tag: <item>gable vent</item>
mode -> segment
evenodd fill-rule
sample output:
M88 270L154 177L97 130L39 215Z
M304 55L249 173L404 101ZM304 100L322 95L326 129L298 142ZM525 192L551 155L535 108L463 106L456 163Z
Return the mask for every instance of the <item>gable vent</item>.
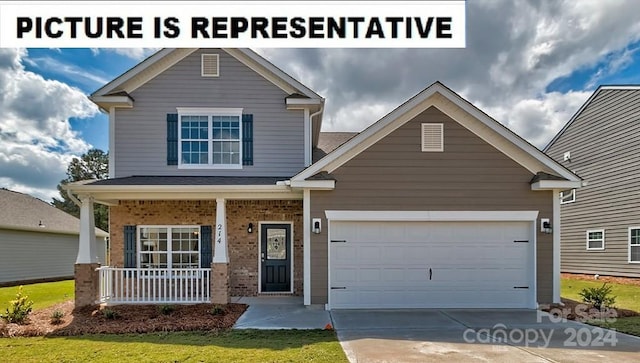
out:
M202 77L219 77L219 54L202 54Z
M443 123L422 123L422 152L442 152L444 148L443 141Z

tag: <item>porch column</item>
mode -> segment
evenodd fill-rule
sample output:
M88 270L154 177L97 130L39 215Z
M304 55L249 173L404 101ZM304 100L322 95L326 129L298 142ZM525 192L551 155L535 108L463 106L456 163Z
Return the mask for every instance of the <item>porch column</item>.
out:
M211 302L217 304L227 304L229 301L229 260L227 243L226 224L226 200L223 198L216 198L216 224L214 238L214 252L211 275Z
M80 208L80 225L78 253L74 271L75 283L75 308L95 304L98 298L99 280L97 269L100 265L98 259L95 232L95 227L93 205L94 201L92 197L84 195L80 195L79 199L81 203Z

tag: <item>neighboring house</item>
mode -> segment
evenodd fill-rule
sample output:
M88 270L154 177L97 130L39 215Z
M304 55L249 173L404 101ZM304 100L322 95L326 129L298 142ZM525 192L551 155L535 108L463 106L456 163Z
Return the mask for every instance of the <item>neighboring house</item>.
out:
M640 175L640 86L600 86L548 145L545 150L550 156L584 179L584 185L580 190L568 189L562 192L561 207L561 268L563 272L635 277L640 277L640 183L638 179Z
M302 296L305 304L324 304L325 308L486 307L536 308L537 304L559 301L559 232L551 227L559 224L559 191L580 186L581 179L438 82L433 84L360 133L321 133L324 99L252 51L244 49L163 49L94 93L91 98L110 118L110 179L71 184L67 187L82 201L81 215L91 215L93 202L110 205L111 266L100 268L91 255L79 252L76 279L76 304L109 303L229 302L231 297L279 294ZM89 232L79 238L86 251L92 250Z
M0 285L9 285L34 281L53 280L74 277L74 264L79 251L78 239L80 223L78 219L32 196L1 188L0 193ZM95 233L97 250L95 258L102 263L106 261L106 238L108 233L96 228Z

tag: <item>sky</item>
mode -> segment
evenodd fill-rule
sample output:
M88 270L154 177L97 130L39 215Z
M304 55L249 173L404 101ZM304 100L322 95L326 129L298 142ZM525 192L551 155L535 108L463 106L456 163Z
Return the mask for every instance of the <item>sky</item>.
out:
M327 99L322 131L360 131L374 122L435 81L440 81L541 150L588 98L600 84L640 84L640 0L525 1L499 0L468 0L467 5L467 46L460 49L255 49L264 57ZM0 50L0 187L31 194L46 201L58 196L56 185L64 178L68 163L91 148L108 149L108 118L88 99L88 95L153 53L155 49L4 49Z

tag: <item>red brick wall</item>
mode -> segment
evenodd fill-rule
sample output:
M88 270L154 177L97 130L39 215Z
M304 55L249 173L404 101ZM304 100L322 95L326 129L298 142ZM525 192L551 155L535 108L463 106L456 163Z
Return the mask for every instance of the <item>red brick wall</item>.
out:
M124 263L124 225L207 225L216 226L216 220L215 214L216 208L215 199L207 201L120 201L119 205L110 207L110 218L111 266L123 267Z
M294 266L294 295L302 295L303 269L302 200L255 201L247 200L226 200L228 246L230 261L229 267L231 296L256 296L258 291L258 250L259 222L293 222ZM110 208L111 253L111 265L122 267L124 262L124 251L123 230L125 225L212 225L215 231L216 219L215 215L216 207L215 199L204 201L122 201L116 206ZM253 233L249 234L246 229L249 223L253 223L254 227Z

